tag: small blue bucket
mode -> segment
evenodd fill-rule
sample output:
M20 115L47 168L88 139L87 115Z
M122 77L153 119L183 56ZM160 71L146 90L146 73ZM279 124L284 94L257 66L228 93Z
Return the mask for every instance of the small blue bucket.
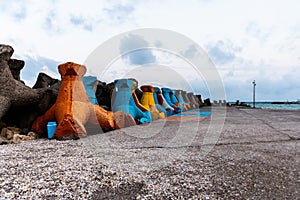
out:
M56 122L48 122L47 127L48 137L50 140L53 136L57 126Z

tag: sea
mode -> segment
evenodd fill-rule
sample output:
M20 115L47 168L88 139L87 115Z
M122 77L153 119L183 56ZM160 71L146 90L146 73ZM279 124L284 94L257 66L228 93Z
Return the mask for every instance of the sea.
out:
M272 102L256 102L255 105L256 108L271 109L288 110L300 110L300 103L296 104L272 104ZM245 102L246 104L251 106L252 107L253 107L253 103L251 102Z

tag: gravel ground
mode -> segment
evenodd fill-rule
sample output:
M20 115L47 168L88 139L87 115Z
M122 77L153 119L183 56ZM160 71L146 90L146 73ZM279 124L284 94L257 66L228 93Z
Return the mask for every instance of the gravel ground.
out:
M200 122L190 122L179 125L173 122L165 123L156 134L151 134L151 127L160 126L162 122L153 122L154 126L148 127L149 130L142 126L128 128L104 134L91 136L85 139L66 141L61 141L42 139L14 144L2 145L0 149L0 199L299 199L299 186L300 182L299 169L300 142L296 139L300 132L300 117L299 112L291 111L243 110L231 109L227 111L225 123L221 133L215 145L210 144L202 145L211 120L209 117ZM175 136L189 136L193 126L199 126L192 142L187 145L172 142ZM150 134L143 137L138 137L133 134L142 134ZM183 133L174 131L179 127Z

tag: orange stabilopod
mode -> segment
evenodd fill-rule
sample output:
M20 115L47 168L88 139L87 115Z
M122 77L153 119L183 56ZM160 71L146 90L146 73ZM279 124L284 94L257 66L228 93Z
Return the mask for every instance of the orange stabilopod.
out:
M37 118L32 126L32 130L44 137L46 136L46 126L49 121L57 121L57 127L54 133L54 138L62 138L69 136L77 138L85 137L87 134L85 127L86 122L99 123L103 131L107 131L124 127L131 123L135 123L133 119L127 119L129 116L119 112L114 114L113 112L107 111L99 106L91 104L88 98L82 81L82 77L86 72L86 66L70 62L68 62L58 66L58 70L61 75L62 81L55 104L43 115Z

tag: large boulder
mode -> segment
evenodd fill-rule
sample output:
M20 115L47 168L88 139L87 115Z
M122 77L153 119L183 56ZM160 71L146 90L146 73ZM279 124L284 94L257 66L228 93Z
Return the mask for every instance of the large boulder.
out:
M55 94L51 88L45 88L33 89L27 86L20 81L20 71L24 66L24 61L10 58L13 52L13 48L7 45L0 45L0 110L0 120L4 121L7 125L20 127L21 128L30 128L32 123L38 115L46 111L49 107Z
M5 60L0 60L0 86L1 84L0 91L0 103L1 101L0 110L0 120L4 116L7 111L12 107L10 106L17 106L33 104L37 103L39 100L40 95L39 97L38 91L34 90L20 82L14 79L7 63Z
M39 116L43 114L54 104L57 97L57 92L51 88L42 88L37 90L40 96L39 99L40 99L37 103L33 104L24 105L16 106L11 106L11 107L8 111L3 117L2 119L7 125L11 126L15 126L23 129L29 131L33 123L36 119Z
M113 98L112 97L115 86L113 82L108 84L107 84L104 82L98 81L97 83L96 96L98 103L101 107L105 109L110 111L112 110L111 108L112 102L111 102Z
M7 63L8 63L9 67L13 77L14 77L15 80L21 81L20 78L20 72L23 68L25 64L26 63L22 60L14 59L9 59ZM22 83L24 84L23 81Z
M58 79L55 79L48 75L44 73L39 73L39 74L36 81L35 85L32 87L33 89L40 88L46 88L51 87L56 89L59 90L60 82ZM58 84L58 88L56 87L57 82ZM54 85L55 87L53 87Z
M0 44L0 60L8 61L10 59L14 52L14 50L11 46L3 44Z
M212 106L210 99L211 98L208 98L204 100L204 106ZM198 95L197 96L198 98Z

